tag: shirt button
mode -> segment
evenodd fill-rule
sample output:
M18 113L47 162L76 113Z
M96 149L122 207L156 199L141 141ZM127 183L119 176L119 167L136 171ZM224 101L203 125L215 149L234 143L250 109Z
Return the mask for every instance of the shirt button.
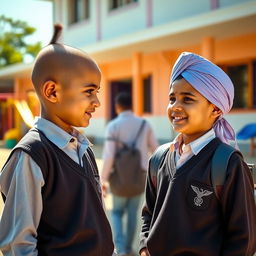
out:
M73 138L71 138L70 141L72 143L76 140Z

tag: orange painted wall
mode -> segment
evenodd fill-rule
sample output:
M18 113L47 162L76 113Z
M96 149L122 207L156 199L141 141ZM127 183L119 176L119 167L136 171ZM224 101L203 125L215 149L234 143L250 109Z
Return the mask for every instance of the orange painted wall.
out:
M227 63L232 63L242 61L248 61L256 58L256 34L252 34L248 35L244 35L239 37L230 38L221 40L208 38L203 38L201 44L188 46L188 47L178 49L174 51L164 51L151 54L143 55L142 66L142 72L143 76L152 74L153 79L152 92L153 108L152 115L163 116L166 114L166 109L168 102L169 79L171 73L171 69L177 58L181 52L186 51L195 52L208 58L211 57L214 62L218 64ZM132 77L131 69L132 65L131 60L126 60L118 61L104 65L105 84L103 85L104 89L104 98L101 110L98 116L105 117L107 112L105 109L108 104L109 95L108 88L108 83L112 80L130 78Z
M256 34L252 34L248 35L244 35L239 37L231 38L230 38L223 40L216 41L215 46L215 54L216 62L219 64L223 64L227 62L232 63L232 62L243 61L247 61L250 59L256 59Z
M218 64L235 63L241 61L247 61L256 60L256 34L250 34L237 37L224 39L220 40L216 39L202 39L200 44L196 45L192 45L182 48L170 51L161 51L148 54L142 54L142 76L152 75L152 115L157 116L166 116L166 108L168 103L169 81L172 67L180 53L184 51L189 51L201 54L204 52L207 54L212 54L214 61ZM102 75L101 88L99 98L101 102L101 106L93 116L97 118L108 118L110 105L110 92L109 85L112 80L132 79L132 55L130 59L117 60L109 63L101 64ZM16 80L15 87L16 97L19 99L26 99L26 91L33 88L31 81L28 79L23 78ZM211 45L207 49L207 42Z

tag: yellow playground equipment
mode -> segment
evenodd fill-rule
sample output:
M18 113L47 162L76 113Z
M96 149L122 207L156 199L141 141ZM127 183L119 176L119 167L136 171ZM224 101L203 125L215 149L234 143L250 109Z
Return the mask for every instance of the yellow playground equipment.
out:
M8 99L8 103L14 105L16 110L17 110L18 114L15 115L15 127L10 129L5 132L4 136L5 146L8 148L13 148L19 140L23 134L22 133L22 125L21 118L25 124L28 128L32 128L34 121L34 116L26 100L20 100Z
M30 128L33 126L34 121L34 117L31 110L30 109L27 102L24 100L20 101L16 100L14 100L14 104L19 113L23 120L26 125Z

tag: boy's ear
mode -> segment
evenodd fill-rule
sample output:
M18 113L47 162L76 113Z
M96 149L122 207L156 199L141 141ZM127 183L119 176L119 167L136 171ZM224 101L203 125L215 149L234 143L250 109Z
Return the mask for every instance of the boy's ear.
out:
M49 80L45 82L43 86L42 95L43 93L44 98L53 103L57 102L58 98L57 100L57 86L58 86L54 81L50 80Z
M213 105L213 112L212 110L213 116L215 119L219 117L222 113L222 112L217 106Z

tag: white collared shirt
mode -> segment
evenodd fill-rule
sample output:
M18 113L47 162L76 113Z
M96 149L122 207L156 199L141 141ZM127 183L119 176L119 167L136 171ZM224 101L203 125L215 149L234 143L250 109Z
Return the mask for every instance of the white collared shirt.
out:
M63 151L73 160L77 163L79 163L82 167L82 158L88 147L88 146L92 146L92 145L86 137L80 132L74 128L70 134L65 131L53 123L43 118L39 117L36 117L34 127L38 129L43 132L46 137Z
M203 135L197 139L188 144L184 144L182 138L182 134L179 134L174 140L171 144L170 149L171 151L176 152L175 157L176 168L178 169L180 167L190 159L193 155L197 155L206 145L216 137L215 133L213 129L211 129ZM180 145L183 145L181 146L182 150L182 153L179 152Z

